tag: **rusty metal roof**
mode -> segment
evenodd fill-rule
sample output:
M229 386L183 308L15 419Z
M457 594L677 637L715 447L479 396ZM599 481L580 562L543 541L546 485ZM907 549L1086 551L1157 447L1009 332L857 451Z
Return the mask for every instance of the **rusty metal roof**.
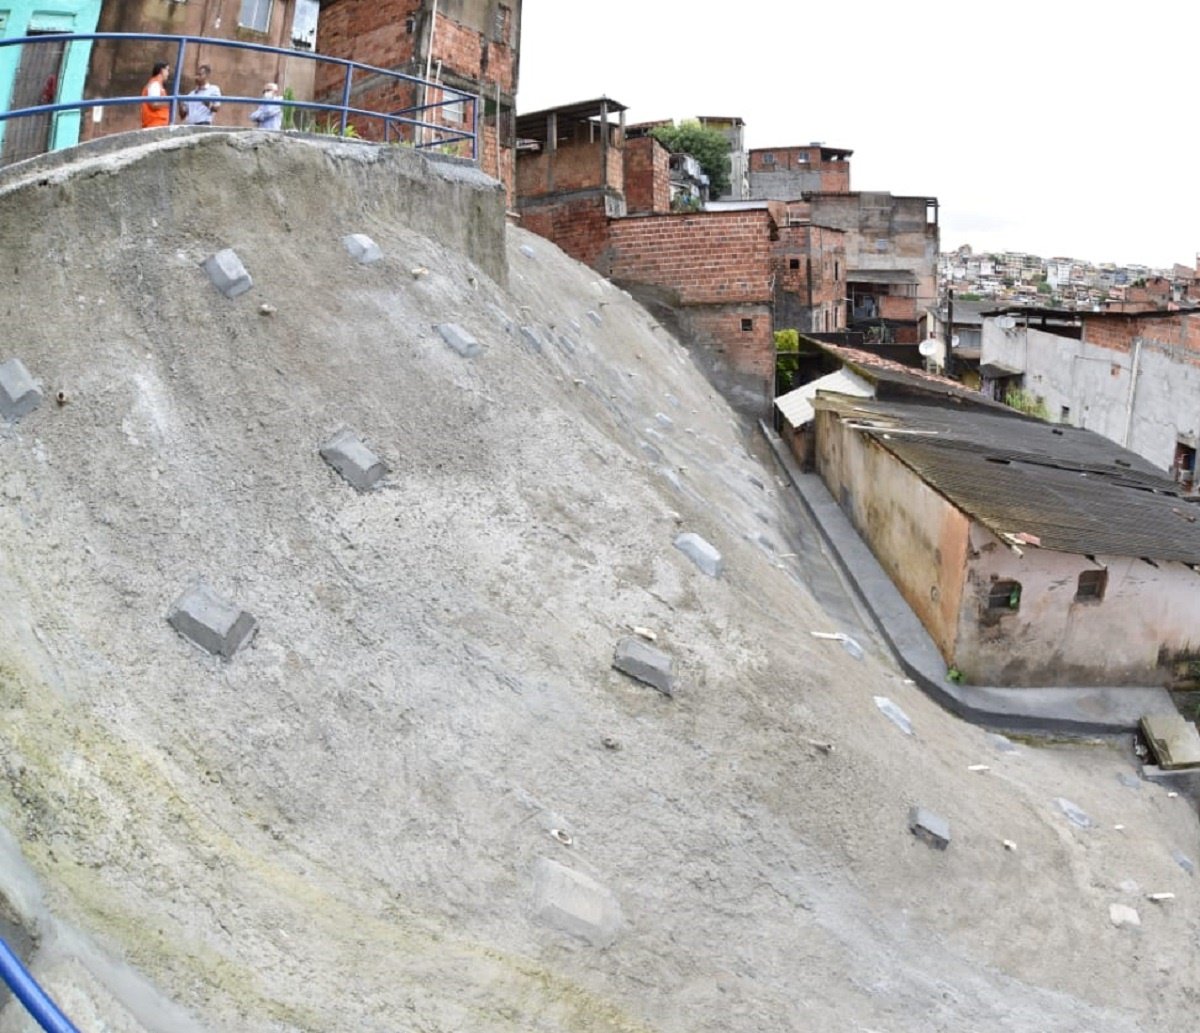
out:
M1013 412L958 409L945 404L896 402L823 397L814 400L816 409L834 409L843 421L869 436L917 473L924 481L1003 540L1020 534L1029 546L1084 555L1132 556L1152 560L1200 564L1200 506L1187 499L1167 474L1135 454L1088 430L1045 423Z

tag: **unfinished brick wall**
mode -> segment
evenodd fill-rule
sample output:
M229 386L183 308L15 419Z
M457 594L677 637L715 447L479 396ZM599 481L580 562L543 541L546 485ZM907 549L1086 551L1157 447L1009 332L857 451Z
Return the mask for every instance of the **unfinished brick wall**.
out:
M586 196L539 205L520 202L520 226L552 241L574 258L595 268L608 242L609 222L604 194L594 193Z
M415 14L420 4L419 0L378 0L374 3L365 3L360 0L328 0L321 7L319 27L319 48L321 53L387 69L399 68L412 60L417 42L415 35L406 31L409 17ZM318 75L316 86L318 93L341 92L343 71L334 65L323 65Z
M1169 348L1177 348L1200 354L1200 319L1180 312L1165 316L1157 315L1138 318L1117 318L1083 315L1083 339L1086 343L1128 353L1139 339Z
M669 151L652 137L643 137L627 141L624 156L624 180L627 210L628 214L663 213L670 211Z
M544 151L532 154L522 152L516 163L518 196L522 198L535 198L561 192L597 188L603 185L604 159L601 142L566 144L553 151ZM619 190L624 176L618 176L607 184ZM621 152L616 151L618 163Z
M800 222L803 206L791 206L788 211L789 221L780 226L777 240L772 246L772 262L775 280L774 311L776 328L793 328L803 332L824 332L839 329L844 325L845 276L846 272L844 232Z
M665 287L676 293L682 305L750 301L769 305L772 293L771 258L771 236L775 225L766 211L754 210L657 216L614 220L610 228L609 245L603 270L614 279Z
M502 112L511 112L517 86L519 42L519 0L514 3L500 26L484 3L461 9L461 22L439 10L433 28L432 61L428 54L431 7L427 0L329 0L321 8L320 49L325 54L423 78L428 74L452 90L482 97L477 114L481 137L478 157L482 170L504 182L510 206L514 201L514 156L509 135L501 132L498 158L496 115L485 115L484 100L494 104L498 86ZM358 108L391 113L419 104L451 99L434 87L426 95L419 86L383 79L371 73L357 73L352 83L351 103ZM344 69L323 64L316 80L316 98L331 103L340 102L344 85ZM464 102L461 121L456 121L454 109L435 109L415 117L469 132L476 117L473 103ZM382 120L360 116L351 120L361 138L373 141L396 138L396 130L385 135ZM446 144L446 151L469 157L470 145ZM421 130L401 129L399 136L410 143Z

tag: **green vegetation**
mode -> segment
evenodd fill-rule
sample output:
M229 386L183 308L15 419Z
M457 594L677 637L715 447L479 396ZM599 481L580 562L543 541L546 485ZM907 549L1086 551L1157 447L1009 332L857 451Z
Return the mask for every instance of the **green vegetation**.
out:
M774 335L776 351L776 392L780 395L787 393L797 386L795 382L799 367L799 335L797 329L784 329L775 331Z
M1044 398L1040 396L1036 396L1026 390L1017 388L1009 390L1005 395L1004 401L1006 405L1028 415L1030 415L1042 420L1048 420L1049 414Z
M653 137L674 153L687 153L696 159L709 178L711 196L715 197L729 190L731 166L728 140L721 132L703 127L697 120L686 120L677 125L659 126L652 131Z
M296 111L295 107L287 102L295 100L295 93L290 86L283 89L282 98L285 102L282 106L282 111L281 128L284 130L293 130L297 128L296 119Z
M956 295L955 300L964 301L971 301L971 302L984 300L981 294L973 292L963 292Z
M1044 281L1037 283L1037 293L1044 295L1051 295L1052 290L1048 283Z

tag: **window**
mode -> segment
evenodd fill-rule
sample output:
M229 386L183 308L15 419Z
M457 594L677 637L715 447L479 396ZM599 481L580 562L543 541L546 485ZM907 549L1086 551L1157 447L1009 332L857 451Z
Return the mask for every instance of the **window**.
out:
M315 50L320 4L319 0L296 0L292 29L292 44L294 48L311 51Z
M405 28L406 34L412 35L415 31L416 23L416 18L413 16L408 16L405 21Z
M1064 405L1060 407L1060 423L1065 424L1070 424L1071 420L1071 411L1069 406Z
M1021 586L1019 582L1010 580L997 580L990 586L987 605L988 611L1007 611L1014 612L1019 609L1021 596Z
M800 262L799 258L789 258L789 268L792 270L798 270L800 266Z
M267 33L269 29L272 10L272 0L242 0L240 8L238 23L240 27L247 28L260 33Z
M1103 569L1081 571L1078 579L1075 600L1082 602L1097 602L1103 599L1107 582L1107 571Z
M753 330L753 318L741 318L741 330L744 332L748 332Z
M768 153L762 156L762 164L765 166L774 166L776 162L776 156L772 153Z
M500 4L496 7L492 40L506 44L510 43L511 33L511 23L512 19L510 7Z

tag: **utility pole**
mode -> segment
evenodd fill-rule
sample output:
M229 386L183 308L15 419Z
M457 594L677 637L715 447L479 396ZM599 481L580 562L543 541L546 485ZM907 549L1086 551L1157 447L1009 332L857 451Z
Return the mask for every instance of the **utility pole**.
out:
M946 334L946 351L945 370L947 377L955 378L956 372L956 364L953 353L953 302L954 292L952 288L947 289L947 311Z

